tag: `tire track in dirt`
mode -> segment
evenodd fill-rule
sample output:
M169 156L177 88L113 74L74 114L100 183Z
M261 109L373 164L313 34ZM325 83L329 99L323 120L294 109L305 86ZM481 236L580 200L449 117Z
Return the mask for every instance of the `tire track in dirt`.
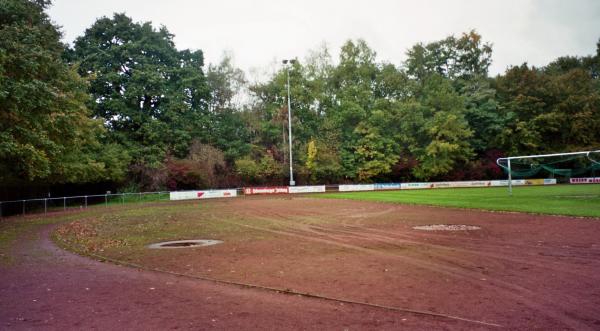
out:
M333 231L334 233L337 231L347 235L349 234L354 236L354 238L373 240L379 242L387 243L393 246L402 247L397 245L393 238L385 237L387 236L365 237L363 233L348 232L337 229L332 229L314 225L310 228L317 228L325 233ZM461 268L467 268L463 265L458 264L455 262L461 262L466 265L471 263L470 261L453 256L452 259L445 258L445 255L437 253L433 251L428 251L428 256L433 256L446 263L456 265ZM574 307L579 299L571 295L567 295L563 294L563 300L560 301L560 307L565 310L569 310L565 307ZM521 261L522 260L513 260L505 256L499 256L488 254L477 254L477 252L467 250L457 249L459 251L477 256L483 255L489 257L497 259L504 259L508 264ZM512 283L497 279L494 279L494 282L500 283L506 287L511 289L517 293L529 291L527 287L514 285ZM455 250L453 248L408 240L402 240L403 243L440 248L450 252ZM575 277L581 276L575 273L572 273L567 270L545 267L548 265L532 264L528 265L548 269L556 272L560 272ZM598 316L600 315L600 309L596 309L594 313ZM554 305L553 302L546 301L545 305ZM535 292L529 292L530 296L535 296ZM588 282L586 285L593 286L593 282ZM594 308L594 303L589 301L590 306ZM584 319L594 318L590 317L580 316ZM332 239L336 240L335 234ZM489 274L485 277L489 278ZM569 300L564 299L569 298Z
M470 249L453 246L451 247L440 244L436 244L422 241L412 240L413 236L396 232L392 234L387 231L378 230L366 227L350 226L345 226L346 228L351 227L352 231L337 228L333 229L322 227L312 226L312 228L316 228L324 232L335 232L354 236L357 238L363 238L365 233L370 233L370 238L377 238L378 241L392 244L400 242L401 243L417 245L433 248L450 252L458 252L475 256L482 256L493 259L504 261L504 264L513 264L518 263L526 266L539 268L554 272L560 272L575 277L581 277L582 274L573 272L547 264L533 263L526 259L520 258L514 255L505 255L494 253L497 252L499 247L506 247L506 243L502 245L496 246L489 245L483 246L484 241L480 241L479 245ZM595 273L582 275L589 279L590 285L600 280L600 275ZM593 257L587 258L582 258L577 256L573 258L589 260L597 263L598 259ZM460 261L469 265L471 261L455 257L456 261ZM557 249L553 247L547 247L546 250L551 251ZM441 257L441 255L434 252L429 253Z
M508 247L521 250L528 249L533 249L541 251L547 251L547 253L541 252L541 255L546 254L549 256L558 249L562 249L563 247L550 246L538 244L534 245L518 244L506 241L461 237L461 243L465 248L456 247L459 249L473 250L473 248L480 249L482 248L492 252ZM391 232L365 227L358 227L357 225L356 230L386 235L392 238L409 238L413 239L417 238L425 240L433 239L443 242L449 242L453 244L457 244L455 238L449 238L447 235L431 233L424 234L418 233L405 234L398 232L389 233ZM592 247L592 245L579 247L572 245L568 247L572 251L577 251L577 254L572 254L567 257L573 259L582 260L581 263L600 262L600 248Z
M478 252L462 249L456 249L451 247L408 240L400 239L400 242L415 245L426 246L451 252L458 252L470 254L477 257L482 256L499 260L504 260L506 265L515 264L519 263L533 267L543 269L554 272L569 275L566 279L576 279L577 282L584 282L587 287L592 288L595 281L600 280L598 276L595 277L585 276L590 279L582 280L580 274L574 273L564 269L550 267L549 264L539 264L530 263L521 259L513 258L503 255L487 254L489 253L478 254ZM434 256L439 260L449 264L457 265L458 267L468 269L467 265L472 264L471 260L462 259L453 255L452 259L445 258L446 254L440 254L433 251L428 251L428 256ZM311 228L316 228L325 233L330 232L353 236L353 238L366 239L363 234L336 229L334 230L322 227L311 226ZM390 246L403 247L396 244L397 239L382 235L375 235L375 237L371 236L367 239L372 239L377 242L388 243ZM576 301L581 299L572 295L563 295L562 306L570 306L574 306ZM600 316L600 306L595 311L596 316ZM587 302L591 307L595 307L595 302ZM565 301L563 297L567 297L570 299ZM511 284L504 281L503 284ZM523 290L527 287L521 287ZM499 266L504 268L504 265ZM335 240L335 236L332 238ZM462 264L456 263L461 262Z
M570 271L558 268L554 268L550 265L531 264L528 260L516 258L516 260L514 255L505 255L495 254L499 247L506 247L508 242L502 241L493 241L462 237L460 241L477 241L477 246L471 249L458 247L454 246L452 247L420 241L412 240L417 236L422 237L418 233L404 234L395 231L392 236L389 231L379 230L364 226L352 225L342 222L342 230L338 227L332 228L328 228L316 225L311 225L312 229L318 229L325 232L337 231L362 238L364 238L364 232L375 233L382 242L391 241L395 243L400 239L402 243L415 244L450 251L462 252L466 254L480 255L500 260L504 260L511 264L517 262L529 266L534 266L557 272L569 273L574 276L581 276L581 274L570 273ZM548 253L542 252L538 255L547 256L555 256L556 247L549 247L525 245L517 245L510 243L510 247L521 248L533 248L539 250L544 250ZM580 259L585 261L585 263L598 262L600 255L600 249L596 249L597 253L593 254L589 253L590 249L583 250L591 256L589 258L578 255L574 255L566 256L572 259ZM272 213L273 219L278 219L282 220L289 219L289 214ZM391 212L394 208L389 208L383 211L367 214L370 216L380 216ZM595 281L599 278L597 272L587 276ZM350 228L363 233L354 233L343 228ZM489 252L479 254L482 249ZM497 246L490 245L491 242L495 242ZM303 228L305 230L312 231L309 229ZM260 211L264 214L264 209ZM296 224L293 220L289 220ZM436 234L431 233L432 236Z
M308 240L387 257L392 257L419 268L424 268L430 272L439 273L462 281L466 279L477 286L489 287L500 291L506 296L518 299L531 309L541 312L546 316L576 329L589 328L587 324L581 322L580 319L591 320L584 316L570 316L574 314L565 312L566 308L561 305L557 306L555 302L544 300L532 301L529 297L535 297L536 293L524 287L498 279L493 279L493 282L486 282L482 284L480 280L483 275L479 272L475 272L445 265L426 262L420 259L383 252L347 243L343 238L327 235L311 229L309 225L296 223L289 213L284 214L263 208L254 208L246 206L246 212L250 212L250 215L242 213L235 213L244 218L250 216L267 222L283 224L285 229L291 227L295 230L276 230L244 224L234 223L239 226L244 226L277 234L292 236ZM314 235L320 236L325 238L319 238Z
M281 235L291 236L303 239L354 250L367 253L400 259L404 262L419 268L423 268L431 272L440 273L446 276L454 278L460 281L467 279L476 280L480 279L472 276L462 271L434 264L420 262L416 259L401 257L384 253L370 249L354 245L341 243L334 240L329 240L307 235L292 231L273 230L271 229L228 221L223 221L231 224ZM530 300L525 296L516 293L528 292L528 289L512 288L512 291L506 288L487 283L473 282L480 286L487 286L502 290L510 296L517 298L532 310L537 311L552 319L557 320L564 324L574 329L586 329L588 326L556 309L546 304L540 305L540 303Z

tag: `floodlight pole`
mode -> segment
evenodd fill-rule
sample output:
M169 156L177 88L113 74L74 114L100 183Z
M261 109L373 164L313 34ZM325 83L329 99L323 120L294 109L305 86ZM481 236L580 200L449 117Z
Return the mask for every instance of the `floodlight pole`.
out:
M291 110L290 87L290 79L289 72L288 60L283 60L283 64L285 65L287 77L287 86L288 120L288 132L289 138L288 136L289 148L289 167L290 177L289 186L295 186L295 182L293 178L293 167L292 144L292 128L291 121L292 123ZM297 61L296 60L289 60L290 65Z

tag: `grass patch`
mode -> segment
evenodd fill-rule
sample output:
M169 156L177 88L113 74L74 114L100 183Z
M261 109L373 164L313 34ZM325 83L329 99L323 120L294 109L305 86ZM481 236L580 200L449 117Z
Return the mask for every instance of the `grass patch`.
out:
M0 219L0 265L5 265L14 263L16 257L12 256L11 249L15 244L16 240L28 240L30 234L35 233L37 227L53 224L57 224L73 222L81 227L76 231L87 231L87 221L94 222L110 215L122 213L129 213L138 214L145 216L152 213L154 208L158 209L162 206L170 206L174 209L176 206L157 202L133 204L127 202L123 205L110 205L109 201L110 208L106 208L104 205L92 206L88 208L75 211L69 210L69 212L56 214L20 216L13 216ZM66 240L58 240L56 233L51 237L60 245L66 249ZM82 248L85 243L79 243ZM85 251L85 249L80 249L80 251Z
M222 203L192 202L184 203L158 204L145 205L143 209L126 204L123 208L110 213L105 213L91 217L83 218L60 226L55 233L54 238L57 243L63 247L85 254L90 253L131 261L137 261L149 253L146 246L152 243L175 240L198 239L215 239L233 242L256 239L264 234L235 224L236 218L221 211ZM152 254L170 254L167 252L152 252Z
M513 196L509 196L507 188L503 187L484 188L434 189L415 190L332 193L320 194L315 197L373 201L451 207L480 209L498 211L510 211L560 215L592 217L600 217L600 185L589 184L591 185L562 185L513 187Z

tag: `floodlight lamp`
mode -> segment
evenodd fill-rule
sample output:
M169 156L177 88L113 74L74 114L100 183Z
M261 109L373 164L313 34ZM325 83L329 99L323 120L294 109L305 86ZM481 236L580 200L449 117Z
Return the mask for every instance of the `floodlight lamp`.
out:
M288 60L283 60L282 62L283 64L287 64L288 62Z

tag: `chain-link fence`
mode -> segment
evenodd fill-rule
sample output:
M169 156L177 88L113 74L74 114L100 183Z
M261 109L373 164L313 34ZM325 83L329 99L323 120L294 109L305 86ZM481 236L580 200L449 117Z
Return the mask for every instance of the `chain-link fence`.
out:
M169 191L162 191L160 192L117 193L112 194L110 193L98 195L89 195L62 197L55 197L5 201L0 201L0 218L13 215L20 215L33 214L85 209L90 206L99 205L111 206L116 204L137 203L165 200L169 200Z

